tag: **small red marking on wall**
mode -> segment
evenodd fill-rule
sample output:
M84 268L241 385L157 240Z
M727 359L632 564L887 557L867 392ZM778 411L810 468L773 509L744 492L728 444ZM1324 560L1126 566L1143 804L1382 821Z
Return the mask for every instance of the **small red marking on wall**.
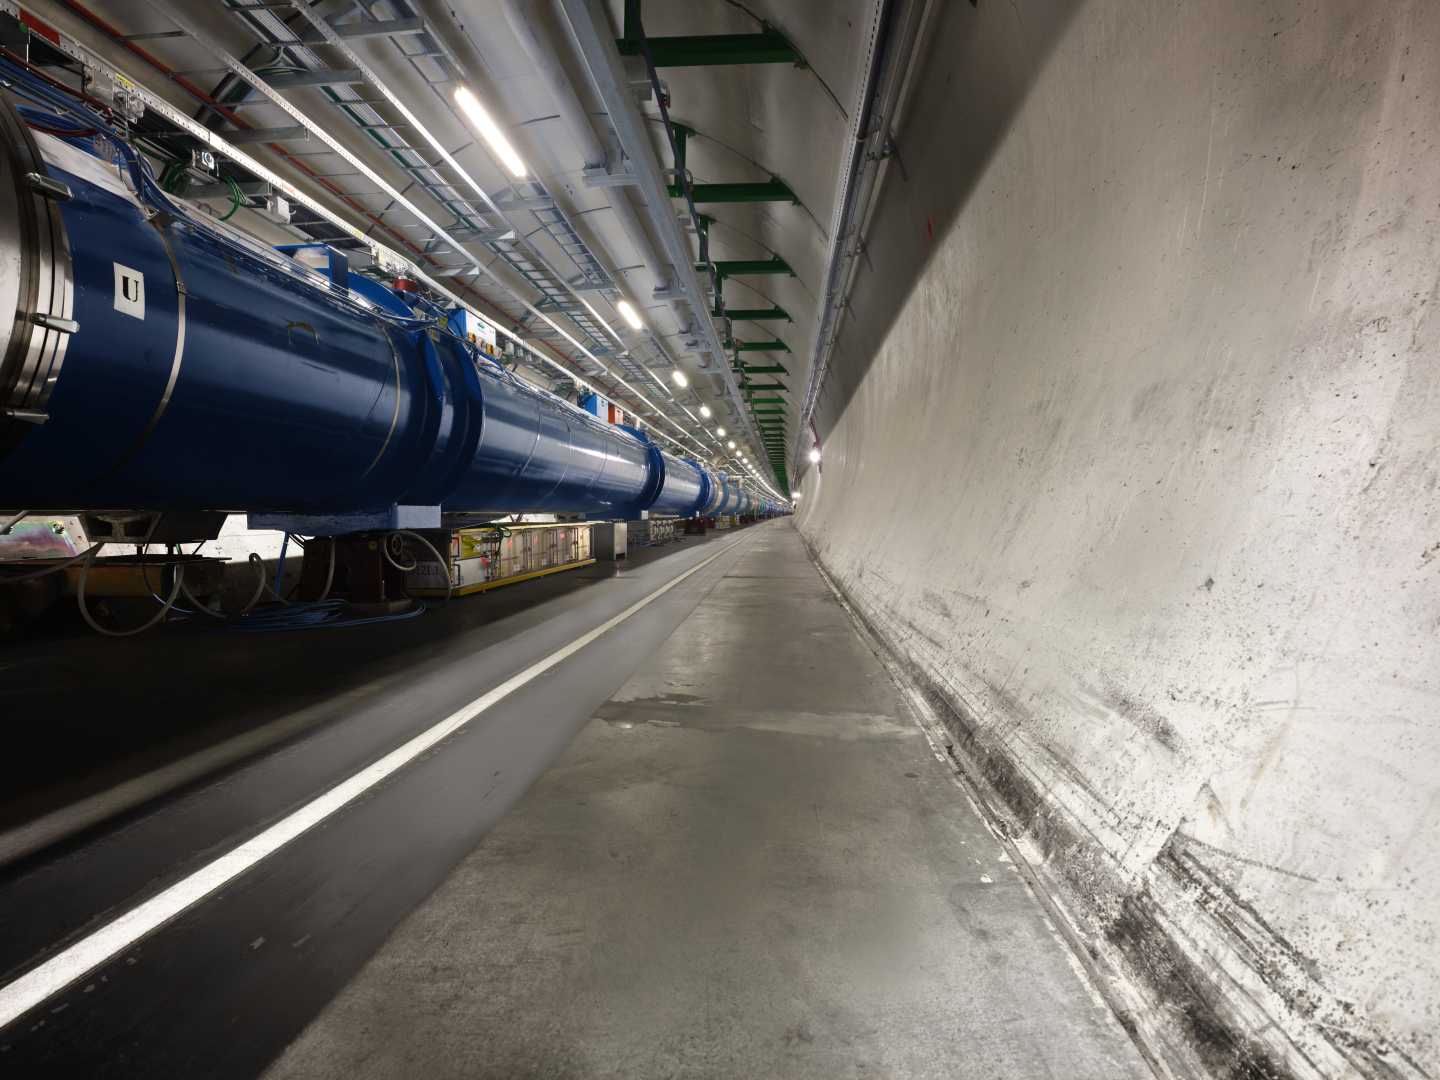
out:
M58 31L29 14L22 11L19 16L21 21L31 29L57 46L61 43Z
M927 216L925 223L925 228L923 238L923 243L927 248L931 237L933 236L934 228L934 214Z

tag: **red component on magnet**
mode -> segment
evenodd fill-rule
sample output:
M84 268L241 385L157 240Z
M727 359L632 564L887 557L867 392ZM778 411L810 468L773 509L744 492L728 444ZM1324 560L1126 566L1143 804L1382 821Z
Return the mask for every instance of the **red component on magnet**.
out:
M413 280L401 278L397 278L392 287L394 291L402 291L414 293L420 293L420 286Z
M19 17L21 22L40 35L56 45L60 45L60 36L58 31L26 12L21 11Z

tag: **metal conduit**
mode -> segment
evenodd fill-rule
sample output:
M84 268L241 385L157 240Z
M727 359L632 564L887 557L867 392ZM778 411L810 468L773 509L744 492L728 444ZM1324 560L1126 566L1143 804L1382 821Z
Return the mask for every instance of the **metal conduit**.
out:
M552 98L562 121L575 140L586 166L601 167L607 159L607 152L594 130L574 88L565 74L554 51L528 0L499 0L511 29ZM605 194L621 225L654 280L655 288L667 288L671 276L656 255L634 209L621 188L609 188ZM692 322L686 318L678 300L670 298L668 305L675 320L677 334L690 333Z

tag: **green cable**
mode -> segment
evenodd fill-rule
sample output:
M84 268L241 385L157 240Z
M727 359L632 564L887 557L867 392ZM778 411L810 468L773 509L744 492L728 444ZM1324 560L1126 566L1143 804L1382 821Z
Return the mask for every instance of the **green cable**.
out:
M233 205L230 211L218 220L222 222L226 221L233 216L244 203L245 199L237 183L227 174L219 171L219 176L230 186L233 194Z

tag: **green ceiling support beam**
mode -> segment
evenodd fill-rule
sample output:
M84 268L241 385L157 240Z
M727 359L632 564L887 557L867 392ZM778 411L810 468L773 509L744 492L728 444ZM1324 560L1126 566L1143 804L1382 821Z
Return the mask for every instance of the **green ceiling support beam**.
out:
M804 68L808 65L802 54L778 32L767 26L762 32L749 34L648 37L652 61L656 67L709 66L785 63ZM639 36L632 20L640 15L637 2L633 11L627 2L623 37L615 40L620 56L640 56Z
M775 404L784 405L788 403L782 398L755 398L751 399L751 404Z
M777 306L772 309L727 309L723 314L727 316L733 321L749 321L782 320L789 322L793 321L789 315ZM722 313L716 312L717 317Z
M798 197L780 179L773 177L766 183L739 183L691 184L690 194L695 204L774 202L789 202L793 205L799 205ZM671 198L683 198L685 193L678 184L672 184L667 186Z
M740 352L752 351L791 352L790 348L782 341L777 340L769 342L754 342L732 341L726 344Z
M765 275L784 274L794 277L795 273L784 260L777 256L769 260L743 260L719 261L713 263L718 278L722 280L727 277L743 275ZM697 273L705 273L707 269L703 264L695 268Z
M739 368L746 374L783 374L788 376L790 373L784 367L777 364L772 366L758 366L746 364L742 362Z
M805 58L780 34L772 30L756 34L683 36L648 38L655 67L712 66L776 63L789 63L802 68L806 66ZM621 56L640 54L638 41L616 39Z
M697 133L693 128L672 121L671 126L676 138L677 158L675 167L679 170L684 170L686 166L687 148L687 139ZM711 220L702 222L701 229L707 229ZM674 184L670 187L674 192Z
M746 388L751 391L784 391L788 392L788 387L777 382L768 384L749 383Z

